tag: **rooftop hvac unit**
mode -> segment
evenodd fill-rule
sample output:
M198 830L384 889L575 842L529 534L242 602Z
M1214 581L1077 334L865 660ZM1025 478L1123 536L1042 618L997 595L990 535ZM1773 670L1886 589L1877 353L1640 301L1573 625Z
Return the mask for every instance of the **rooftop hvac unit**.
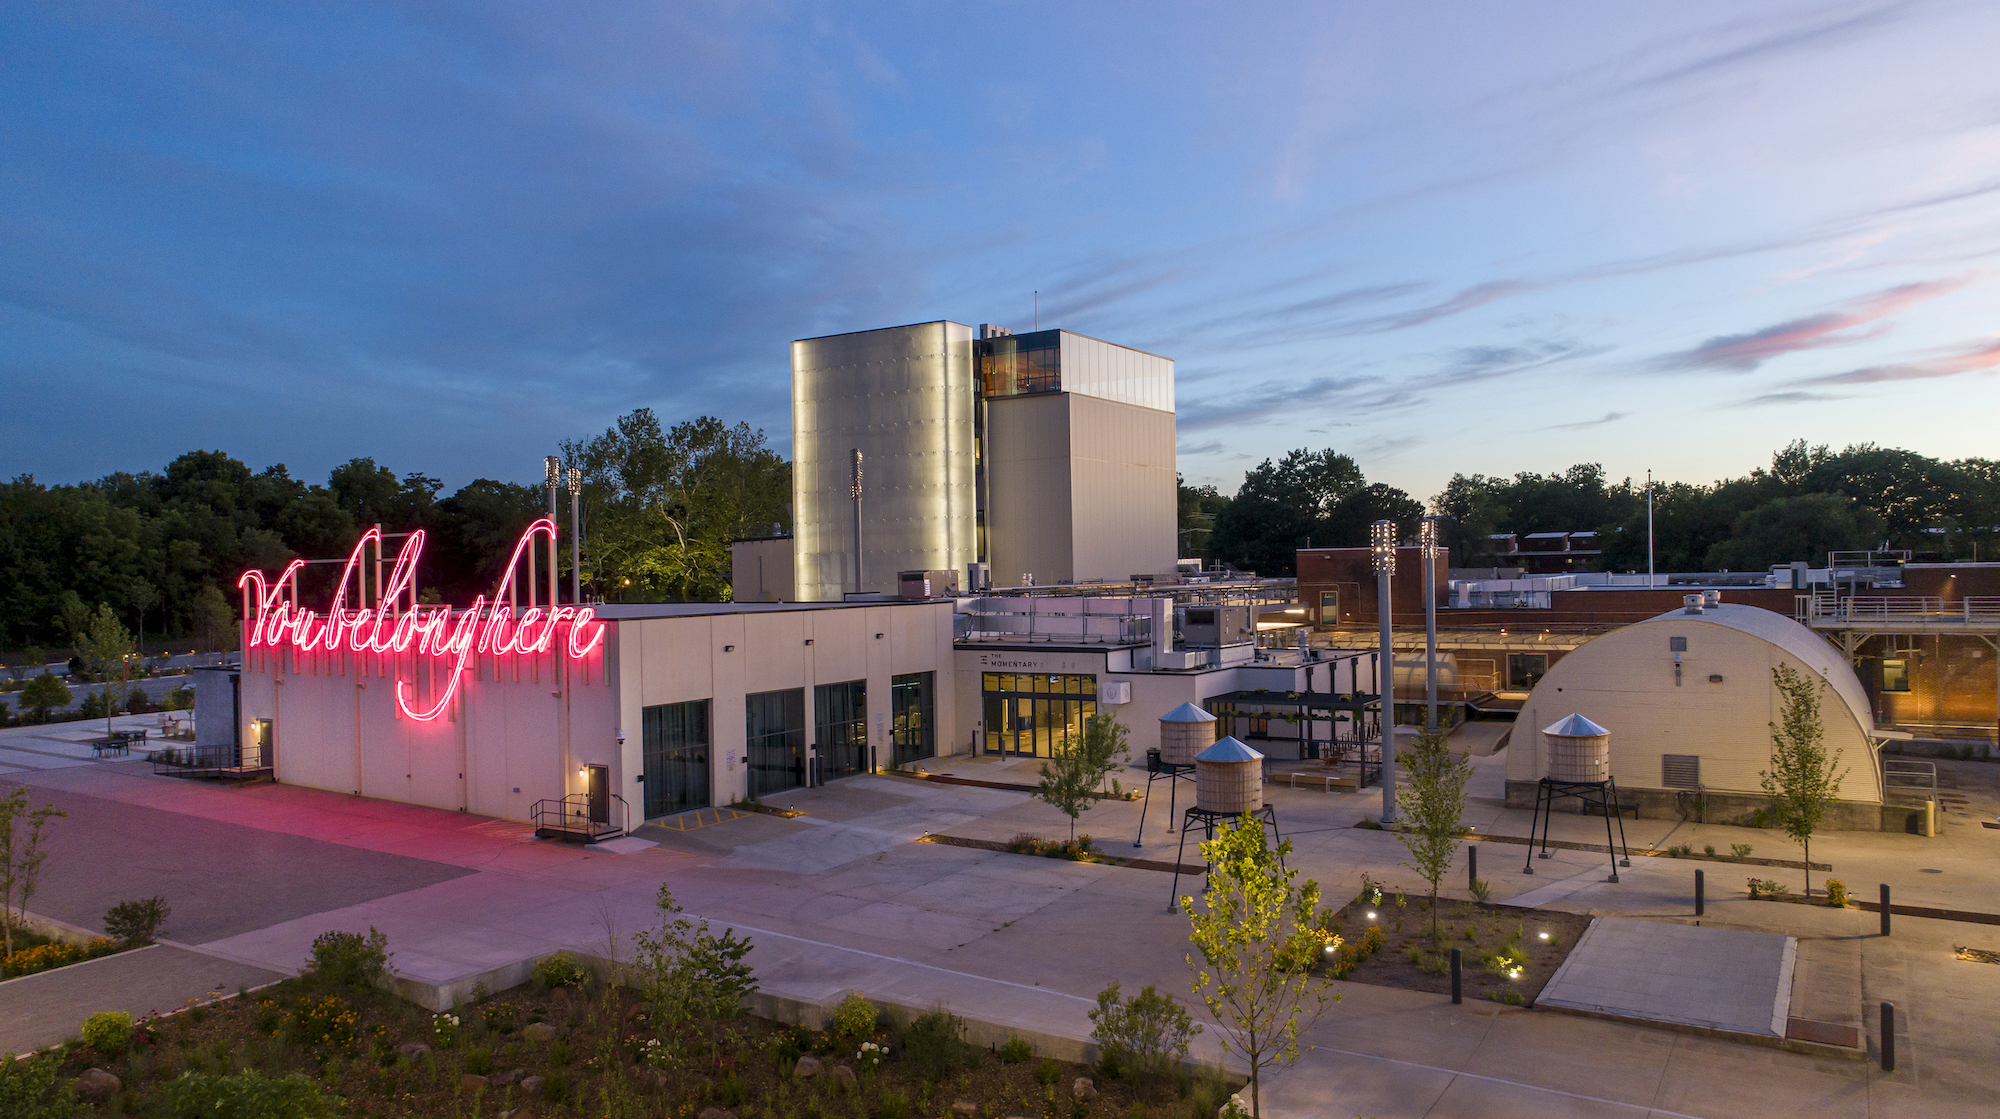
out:
M1574 714L1542 730L1548 746L1548 779L1564 783L1601 783L1609 780L1609 731L1580 714Z
M1215 647L1248 643L1254 640L1255 630L1251 606L1188 606L1185 611L1182 630L1185 645L1192 647Z

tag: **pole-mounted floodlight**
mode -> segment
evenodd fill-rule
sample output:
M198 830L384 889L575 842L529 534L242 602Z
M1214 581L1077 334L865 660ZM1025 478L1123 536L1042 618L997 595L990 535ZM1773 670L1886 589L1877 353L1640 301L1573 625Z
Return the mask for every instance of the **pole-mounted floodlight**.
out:
M571 500L572 601L580 605L582 601L580 590L580 499L582 476L579 468L573 466L567 469L567 486Z
M558 494L562 476L560 457L548 454L545 458L545 480L548 492L548 514L552 529L556 521ZM559 558L558 545L552 531L548 546L547 602L552 609L559 597Z
M1437 666L1436 641L1437 632L1436 611L1435 565L1439 552L1437 516L1425 516L1420 523L1419 543L1423 562L1423 590L1425 601L1426 633L1426 677L1427 729L1433 733L1438 729Z
M850 492L853 504L855 559L855 592L860 593L865 590L863 560L862 534L863 466L863 452L858 448L851 450L851 467Z
M1383 518L1371 525L1371 551L1377 578L1377 607L1379 623L1378 687L1382 800L1381 823L1393 823L1397 816L1394 717L1394 675L1391 580L1396 566L1397 529L1393 522Z

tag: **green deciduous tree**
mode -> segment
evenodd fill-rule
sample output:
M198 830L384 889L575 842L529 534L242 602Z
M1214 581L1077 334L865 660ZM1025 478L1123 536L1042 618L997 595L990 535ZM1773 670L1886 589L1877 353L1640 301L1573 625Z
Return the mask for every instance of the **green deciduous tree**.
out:
M1771 810L1779 826L1804 848L1806 893L1810 895L1810 840L1837 799L1844 770L1839 769L1840 750L1829 756L1825 746L1820 711L1822 681L1782 664L1773 669L1773 683L1779 694L1781 709L1780 720L1770 724L1773 748L1770 768L1760 774L1762 788L1771 799Z
M29 681L20 694L19 702L24 711L32 711L36 722L47 722L55 709L68 707L73 699L70 689L59 677L45 671Z
M1463 829L1461 819L1465 803L1465 787L1473 771L1470 761L1452 751L1448 744L1449 726L1420 732L1413 746L1397 753L1403 779L1397 791L1397 802L1403 814L1403 827L1396 833L1412 856L1406 864L1427 881L1431 889L1431 933L1434 944L1440 942L1437 901L1439 885L1454 860Z
M580 469L584 478L583 513L589 525L586 581L643 600L722 601L730 595L730 542L737 537L767 534L773 524L789 525L790 466L766 446L763 433L741 422L732 427L709 415L664 428L650 409L640 409L619 418L612 428L597 437L563 443L565 464Z
M1053 745L1050 758L1040 766L1041 784L1036 796L1063 812L1070 820L1071 842L1075 840L1076 821L1091 804L1105 777L1120 765L1129 752L1128 730L1111 712L1089 716L1081 736L1065 735Z
M39 873L48 853L42 847L48 820L68 815L51 805L30 809L27 787L18 786L0 798L0 937L8 954L14 950L12 936L37 889Z
M1190 920L1194 952L1186 958L1196 974L1191 987L1219 1029L1223 1049L1240 1054L1249 1066L1252 1116L1261 1116L1261 1074L1266 1068L1294 1061L1304 1050L1299 1036L1317 1022L1337 999L1327 981L1313 974L1310 967L1326 943L1313 918L1321 898L1318 885L1283 865L1292 845L1288 839L1272 850L1260 819L1245 816L1228 823L1200 848L1211 869L1199 908L1191 895L1179 899Z
M107 721L107 734L110 730L110 718L124 703L124 682L135 647L131 633L125 628L109 605L101 602L77 645L88 671L104 684L100 695Z
M1268 459L1247 473L1237 493L1217 515L1210 544L1214 557L1266 575L1292 575L1296 568L1295 550L1306 546L1339 547L1367 545L1371 522L1384 518L1411 526L1422 515L1422 506L1397 488L1368 483L1353 458L1330 449L1316 451L1300 448L1274 462Z

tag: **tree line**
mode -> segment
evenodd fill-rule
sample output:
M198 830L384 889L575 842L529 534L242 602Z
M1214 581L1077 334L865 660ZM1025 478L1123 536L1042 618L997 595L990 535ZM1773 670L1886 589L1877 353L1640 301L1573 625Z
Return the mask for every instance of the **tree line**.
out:
M1894 549L1948 560L1993 557L2000 520L2000 462L1979 458L1943 460L1900 449L1858 443L1837 451L1800 440L1775 452L1770 467L1712 483L1656 482L1653 489L1655 567L1660 570L1756 570L1800 560L1823 566L1830 550ZM1642 571L1648 566L1645 481L1609 479L1600 464L1580 464L1548 474L1521 472L1511 477L1456 473L1426 507L1399 489L1367 481L1353 458L1330 450L1299 449L1252 469L1233 499L1211 487L1181 487L1182 553L1269 575L1294 575L1296 548L1366 546L1371 522L1382 517L1397 522L1406 543L1414 540L1418 519L1427 511L1444 518L1439 530L1455 567L1479 567L1499 564L1494 535L1586 530L1601 533L1603 570Z
M257 470L218 449L181 454L159 472L117 473L74 485L47 485L26 474L0 485L0 647L42 655L87 641L100 604L140 637L184 639L208 651L233 648L238 622L236 578L245 569L281 570L292 558L344 558L364 530L379 523L385 532L427 531L418 588L424 601L463 602L493 586L520 531L548 509L544 486L480 478L443 497L440 480L357 457L331 471L324 485L294 478L283 463ZM563 460L583 475L579 511L585 525L582 579L587 596L640 601L722 599L729 594L729 540L790 525L790 465L765 445L763 432L705 417L664 428L650 409L624 415L602 435L563 442ZM308 567L300 589L305 596L324 594L339 568ZM570 496L560 491L562 529L567 533ZM568 582L569 549L560 558Z

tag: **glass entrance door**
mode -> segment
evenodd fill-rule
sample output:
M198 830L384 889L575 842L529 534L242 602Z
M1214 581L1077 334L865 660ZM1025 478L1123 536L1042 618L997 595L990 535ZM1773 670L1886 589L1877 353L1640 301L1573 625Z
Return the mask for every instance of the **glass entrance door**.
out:
M869 768L866 722L866 681L843 682L815 687L815 726L822 781L862 773Z
M805 753L806 733L804 695L802 688L746 695L746 753L752 798L805 785Z
M1091 675L986 673L984 679L986 752L1041 757L1051 757L1057 745L1070 736L1081 736L1086 720L1095 713L1096 678Z
M644 707L642 754L646 819L654 819L707 806L711 804L710 743L710 702L705 700Z

